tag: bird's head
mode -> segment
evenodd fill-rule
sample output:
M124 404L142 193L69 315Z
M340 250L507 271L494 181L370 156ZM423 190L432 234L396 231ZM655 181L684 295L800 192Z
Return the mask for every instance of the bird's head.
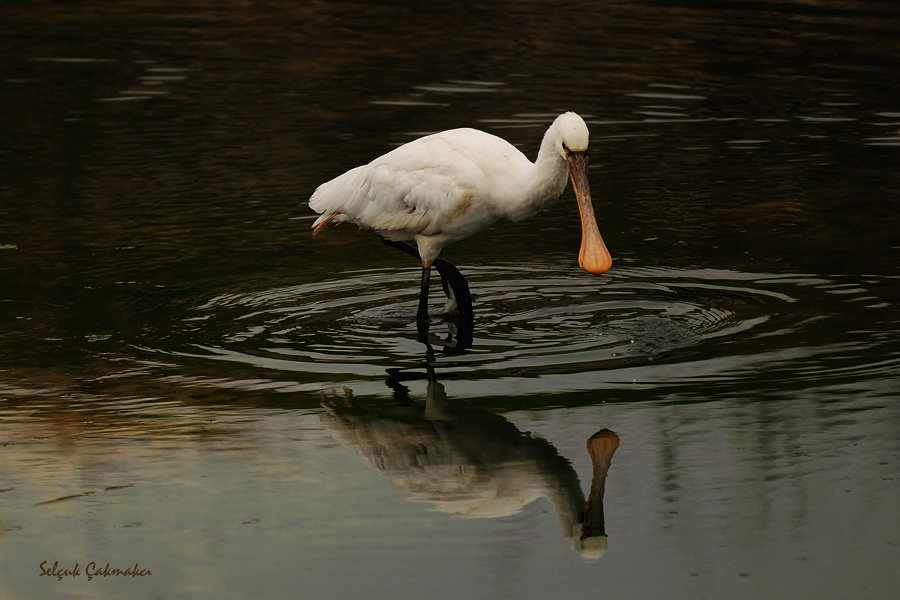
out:
M572 152L586 152L589 144L589 132L585 123L581 117L573 112L568 112L561 115L555 120L554 125L559 137L559 145L558 149L565 159Z
M582 227L582 243L579 255L579 265L585 270L594 274L602 274L610 268L612 263L611 256L600 235L594 214L588 180L588 159L587 152L589 141L589 134L587 126L581 117L573 112L567 112L557 118L551 128L555 130L559 141L559 150L566 162L579 207Z

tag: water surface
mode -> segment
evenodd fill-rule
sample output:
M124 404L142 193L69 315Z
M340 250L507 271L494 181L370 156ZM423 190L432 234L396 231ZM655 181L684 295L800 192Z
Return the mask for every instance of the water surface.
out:
M506 2L421 9L404 2L289 4L125 2L18 2L0 8L0 436L0 596L12 598L546 597L566 593L646 598L893 598L900 587L900 413L898 154L900 142L900 14L889 2ZM615 259L612 271L595 278L577 268L578 215L571 189L551 210L520 224L505 223L443 252L469 279L477 312L470 332L442 320L423 339L414 324L418 267L369 233L342 226L312 238L306 200L318 184L422 134L467 125L500 135L534 158L545 127L563 110L579 111L591 128L591 184L601 232ZM85 577L89 563L151 570L143 577ZM81 570L80 576L41 577L42 562Z

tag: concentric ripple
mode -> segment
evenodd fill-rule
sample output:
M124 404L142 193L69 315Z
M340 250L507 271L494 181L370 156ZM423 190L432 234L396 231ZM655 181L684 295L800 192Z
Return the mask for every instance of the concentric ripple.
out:
M890 310L890 303L878 302L880 281L852 281L800 274L779 275L730 271L620 268L599 278L549 267L491 267L465 268L477 309L470 343L460 343L460 330L451 319L436 318L424 342L415 324L418 270L386 270L351 272L339 279L241 294L219 295L200 304L181 322L181 347L143 350L190 359L220 385L308 390L341 384L357 386L383 380L388 369L417 367L427 360L436 366L438 375L472 383L467 393L527 393L642 385L677 385L695 379L732 384L749 374L776 373L785 360L808 370L811 378L830 372L836 345L815 340L849 339L833 334L843 312L871 311L874 325ZM253 377L237 380L218 374L221 361L251 369ZM435 285L430 311L438 314L443 298ZM840 368L857 371L865 361L864 357ZM886 360L895 366L898 359L889 352ZM798 378L795 370L784 377Z

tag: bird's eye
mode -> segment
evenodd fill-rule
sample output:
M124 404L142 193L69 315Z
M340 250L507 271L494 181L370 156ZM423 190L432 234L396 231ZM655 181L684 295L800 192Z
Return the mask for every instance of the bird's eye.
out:
M570 150L565 142L562 142L562 147L565 152L569 154Z

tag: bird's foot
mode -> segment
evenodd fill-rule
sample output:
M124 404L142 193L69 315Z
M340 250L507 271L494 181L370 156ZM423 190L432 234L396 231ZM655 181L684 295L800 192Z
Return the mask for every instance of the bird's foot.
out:
M458 305L455 298L449 295L447 301L444 306L441 310L441 314L447 316L454 316L460 314Z

